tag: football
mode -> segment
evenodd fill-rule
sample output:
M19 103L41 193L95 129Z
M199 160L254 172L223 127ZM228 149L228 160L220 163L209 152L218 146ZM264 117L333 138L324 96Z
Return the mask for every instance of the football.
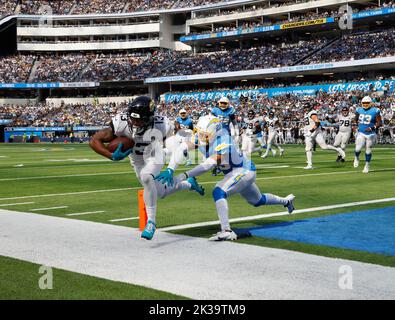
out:
M134 141L126 137L118 137L113 140L107 145L107 149L112 153L117 149L119 143L123 143L122 152L124 152L131 148L133 148L134 144Z

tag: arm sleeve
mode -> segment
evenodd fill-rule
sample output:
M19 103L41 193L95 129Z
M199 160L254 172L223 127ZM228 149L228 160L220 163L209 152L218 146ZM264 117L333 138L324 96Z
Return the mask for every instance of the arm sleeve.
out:
M217 165L217 161L215 159L211 158L207 158L204 162L192 169L186 172L187 176L190 177L195 177L203 174L211 170Z

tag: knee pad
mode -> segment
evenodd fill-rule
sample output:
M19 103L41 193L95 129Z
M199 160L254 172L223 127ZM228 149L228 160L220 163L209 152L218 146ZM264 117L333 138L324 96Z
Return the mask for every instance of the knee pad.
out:
M152 174L143 174L141 177L141 181L143 185L148 185L153 181L154 177Z
M216 187L215 187L212 193L213 197L215 202L221 199L226 199L227 197L227 196L226 192L221 189L222 188Z

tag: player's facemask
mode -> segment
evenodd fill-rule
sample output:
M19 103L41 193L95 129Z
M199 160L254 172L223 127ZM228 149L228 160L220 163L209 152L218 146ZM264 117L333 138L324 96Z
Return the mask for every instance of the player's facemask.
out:
M129 116L128 121L129 128L134 132L138 134L143 132L148 128L150 124L148 120L144 118L140 118L140 117L141 116L136 114L135 116L131 115Z
M219 102L219 107L221 110L225 110L228 109L229 105L227 102Z
M213 139L214 138L214 134L212 133L199 130L197 132L198 137L198 141L200 145L206 146L206 145L210 144L210 143Z
M370 108L372 104L369 102L362 102L362 107L365 109L369 109Z
M180 113L180 117L183 119L186 119L187 118L187 114L185 113Z

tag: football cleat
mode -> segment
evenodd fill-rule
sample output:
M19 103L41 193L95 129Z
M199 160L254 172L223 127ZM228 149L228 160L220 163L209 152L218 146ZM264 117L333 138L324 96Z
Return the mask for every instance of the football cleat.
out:
M190 191L191 190L193 190L200 194L202 196L204 196L205 192L204 188L200 185L198 183L195 177L191 177L187 179L187 183L188 181L191 185Z
M156 225L153 221L149 220L148 221L141 235L141 238L143 238L147 240L151 240L153 237L156 230Z
M284 154L285 150L283 149L281 149L280 152L280 156L281 158Z
M277 152L273 149L271 150L272 152L273 157L276 157Z
M306 170L312 170L313 168L313 166L308 164L307 166L302 169Z
M362 172L364 173L368 173L370 168L370 164L368 163L366 163Z
M338 152L342 159L345 159L346 157L346 155L344 151L340 148L338 148Z
M342 159L342 158L339 154L336 160L336 162L340 162Z
M226 231L221 231L214 235L207 240L211 241L232 241L237 240L237 236L235 232L231 230L224 230Z
M268 154L266 153L262 155L261 158L265 159L266 157L267 159Z
M359 165L359 159L355 157L354 162L353 166L354 164L354 168L357 168Z
M286 207L288 210L289 214L291 214L295 209L293 202L294 202L295 196L292 194L288 195L285 199L288 200L287 204L283 206Z

